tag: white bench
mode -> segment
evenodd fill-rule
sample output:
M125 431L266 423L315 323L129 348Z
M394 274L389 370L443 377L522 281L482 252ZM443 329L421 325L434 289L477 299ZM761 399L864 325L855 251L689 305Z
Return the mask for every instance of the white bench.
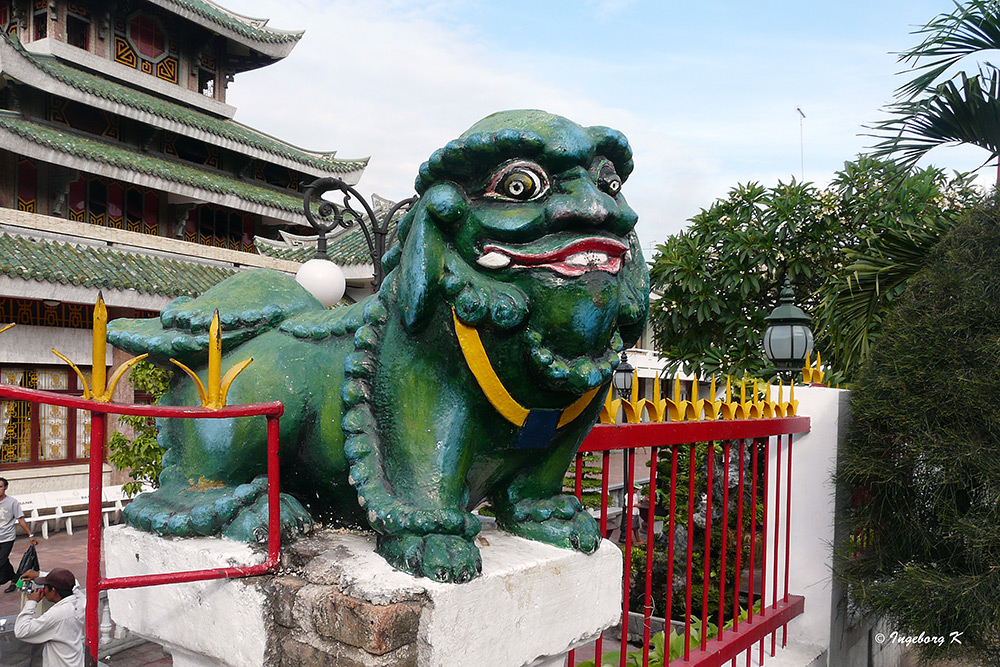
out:
M52 509L47 507L44 493L29 494L20 495L16 497L24 514L24 518L29 527L31 532L35 533L35 524L41 521L42 527L43 538L48 539L48 522L46 517L52 513Z
M25 519L34 534L36 523L40 523L43 539L49 539L49 522L52 521L52 529L58 531L60 520L64 523L66 534L73 535L73 518L78 517L86 517L89 513L89 489L79 489L75 490L28 494L18 497ZM105 527L120 520L124 505L128 503L129 498L122 493L122 486L104 486L102 496L102 517Z
M60 519L64 523L66 534L73 535L73 517L88 516L89 489L79 489L76 490L45 493L47 505L55 510L52 516L54 523L54 529L58 531Z

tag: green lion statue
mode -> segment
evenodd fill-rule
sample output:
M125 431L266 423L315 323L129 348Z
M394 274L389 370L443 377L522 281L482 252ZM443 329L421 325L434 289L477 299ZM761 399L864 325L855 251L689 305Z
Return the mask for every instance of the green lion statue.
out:
M171 356L190 366L205 363L208 325L216 308L221 312L224 369L251 356L255 361L231 386L229 404L280 400L286 408L280 423L282 527L289 534L308 532L316 520L370 525L377 534L377 551L395 568L440 581L464 583L482 571L475 539L481 523L470 511L488 498L501 528L518 536L589 553L599 548L600 528L575 497L563 493L563 478L581 443L599 416L620 351L640 336L648 311L648 272L633 229L637 218L620 191L633 166L631 150L623 134L605 127L583 127L553 114L532 110L494 113L436 152L421 166L415 185L419 200L399 223L399 241L384 257L387 276L378 293L357 304L326 310L289 276L269 271L244 271L193 299L177 299L155 320L117 320L109 326L108 340L117 347L165 363ZM129 525L171 536L224 535L243 541L262 541L266 533L266 433L259 419L171 420L159 424L164 467L158 491L140 495L125 511ZM162 402L172 405L198 404L195 383L178 373Z

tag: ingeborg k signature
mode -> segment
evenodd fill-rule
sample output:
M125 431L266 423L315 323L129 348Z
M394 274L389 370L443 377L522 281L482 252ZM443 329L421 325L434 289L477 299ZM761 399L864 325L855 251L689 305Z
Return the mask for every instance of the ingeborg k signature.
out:
M922 631L919 635L906 635L893 630L888 636L883 633L876 633L873 638L877 643L882 644L887 642L897 644L910 645L933 644L939 646L943 646L946 642L949 644L962 644L960 637L965 633L957 631L952 631L947 636L941 636L929 635Z

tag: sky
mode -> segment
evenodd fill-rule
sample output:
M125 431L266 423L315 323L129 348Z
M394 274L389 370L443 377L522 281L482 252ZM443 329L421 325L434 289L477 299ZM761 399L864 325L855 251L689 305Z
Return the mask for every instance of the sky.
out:
M621 190L640 218L637 230L648 259L656 243L683 229L690 218L741 183L757 182L770 186L796 178L824 187L842 166L875 143L866 127L881 119L906 75L895 54L919 42L912 32L936 16L953 10L952 0L795 0L535 0L531 2L470 0L218 0L226 8L245 15L270 19L269 27L306 31L290 56L272 66L238 75L226 93L239 121L304 148L329 151L345 158L371 157L357 189L396 200L411 196L418 167L430 154L486 115L503 109L536 108L562 115L582 125L608 125L625 133L633 147L635 170ZM953 170L974 170L988 157L977 148L937 148L921 163ZM980 180L988 185L994 173L988 167Z

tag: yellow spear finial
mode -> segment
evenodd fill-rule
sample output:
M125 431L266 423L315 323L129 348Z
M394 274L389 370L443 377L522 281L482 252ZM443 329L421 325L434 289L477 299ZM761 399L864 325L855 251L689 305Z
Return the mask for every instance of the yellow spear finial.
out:
M235 365L222 378L221 369L221 330L219 313L216 309L209 330L208 362L207 373L207 388L192 370L180 362L172 358L169 360L186 372L194 383L203 407L217 410L226 406L228 391L235 377L247 367L254 359L250 358Z
M209 334L208 365L207 387L208 407L221 408L219 399L221 390L221 343L219 317L219 313L216 308L210 325Z
M108 315L102 292L99 291L93 314L92 351L92 371L91 390L95 398L104 396L106 392L106 346L107 324Z
M101 402L110 402L116 385L125 372L149 354L143 354L133 358L122 364L112 375L109 382L107 376L106 355L107 347L106 340L108 315L102 292L99 291L94 310L92 336L92 367L91 382L89 386L83 373L76 365L65 356L53 348L52 352L70 366L76 373L83 388L83 398Z

